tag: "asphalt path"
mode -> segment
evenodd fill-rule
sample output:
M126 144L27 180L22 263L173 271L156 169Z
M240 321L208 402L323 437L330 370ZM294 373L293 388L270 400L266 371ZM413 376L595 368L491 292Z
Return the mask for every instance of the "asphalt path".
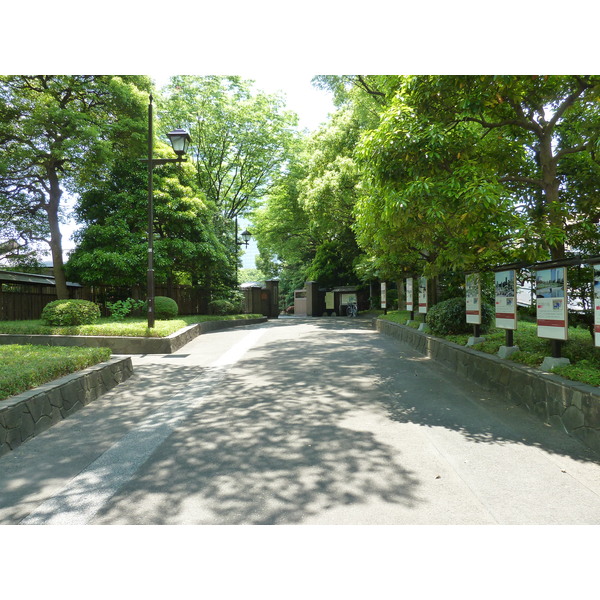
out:
M466 382L403 343L375 332L368 319L326 318L318 319L285 319L202 335L172 355L134 355L134 376L96 401L0 459L0 524L208 524L227 525L276 524L385 524L472 525L493 524L600 524L600 464L598 455L557 429L552 429L522 409L505 402L501 390L491 393Z

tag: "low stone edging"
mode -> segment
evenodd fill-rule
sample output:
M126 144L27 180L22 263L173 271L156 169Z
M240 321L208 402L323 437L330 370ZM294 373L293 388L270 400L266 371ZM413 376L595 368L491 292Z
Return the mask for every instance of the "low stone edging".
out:
M374 325L378 331L407 343L421 353L435 359L456 372L459 376L464 377L486 388L496 391L500 388L506 390L506 400L518 405L524 405L532 412L549 424L563 429L596 451L600 451L600 388L573 381L488 354L444 340L403 325L375 318Z
M0 456L14 449L22 443L27 441L96 399L132 375L133 369L131 357L116 357L109 360L68 375L0 402Z
M267 321L267 317L252 319L241 319L218 321L208 321L191 325L163 338L150 338L119 336L88 336L66 335L32 335L0 334L0 344L6 344L68 346L106 347L116 354L168 354L176 351L199 335L211 331L243 325L257 324Z

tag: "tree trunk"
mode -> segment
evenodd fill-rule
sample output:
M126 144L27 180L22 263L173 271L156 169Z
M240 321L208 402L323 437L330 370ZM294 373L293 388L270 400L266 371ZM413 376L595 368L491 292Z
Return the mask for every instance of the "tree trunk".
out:
M56 290L58 299L69 299L69 294L65 278L62 250L62 238L60 230L58 216L60 201L62 195L56 170L50 165L47 170L50 184L50 189L49 200L46 209L51 236L50 243L53 265L53 273L55 280Z
M557 174L557 166L552 150L552 136L550 130L543 135L540 140L540 162L547 215L547 224L553 229L559 229L564 232L564 225L561 205L559 195L559 187L560 183ZM565 246L564 241L551 240L547 245L551 255L551 259L558 260L565 257Z

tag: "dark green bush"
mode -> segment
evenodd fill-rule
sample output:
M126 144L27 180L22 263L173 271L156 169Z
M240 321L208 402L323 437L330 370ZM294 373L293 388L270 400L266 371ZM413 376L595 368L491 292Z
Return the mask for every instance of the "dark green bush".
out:
M176 302L172 299L168 297L159 296L155 296L154 300L155 318L158 319L162 319L166 320L175 318L178 314L178 306Z
M435 305L428 310L426 322L432 334L441 336L455 334L468 333L473 331L473 325L466 322L466 301L464 297L459 297L446 300ZM494 310L492 306L486 303L482 303L482 317L481 332L485 333L492 323L494 314Z
M46 305L42 311L41 317L47 324L57 326L62 326L92 324L101 317L99 306L93 302L82 300L56 300Z
M225 299L216 299L209 302L209 313L213 315L229 315L236 314L239 312L233 302Z

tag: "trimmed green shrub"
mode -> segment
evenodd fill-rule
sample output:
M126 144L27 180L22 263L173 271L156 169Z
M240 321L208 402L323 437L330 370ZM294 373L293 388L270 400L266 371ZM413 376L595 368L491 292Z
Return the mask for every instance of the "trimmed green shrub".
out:
M426 322L431 332L435 335L448 335L466 333L472 332L473 328L472 324L466 322L466 301L464 297L447 299L439 303L430 308L427 314ZM487 331L492 323L494 314L494 310L492 306L484 302L482 305L482 316L481 333Z
M84 300L72 300L58 300L48 303L42 311L41 318L50 325L62 326L92 324L98 320L101 316L99 306L93 302Z
M175 318L178 314L178 306L176 302L172 299L168 297L156 296L154 299L155 319L160 319L167 320Z
M223 299L216 299L209 302L209 314L214 315L229 315L236 314L239 312L233 302Z

